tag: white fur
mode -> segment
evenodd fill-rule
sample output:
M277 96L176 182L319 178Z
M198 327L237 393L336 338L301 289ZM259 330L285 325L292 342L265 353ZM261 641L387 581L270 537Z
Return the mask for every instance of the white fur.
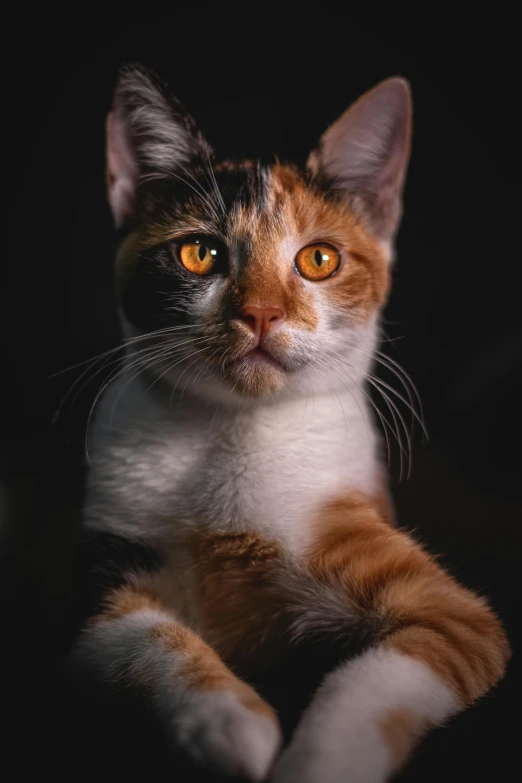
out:
M457 711L458 707L454 694L429 668L419 661L394 651L374 649L343 665L327 677L301 721L289 746L276 764L272 783L382 783L388 779L393 767L393 759L379 725L389 710L404 709L436 726Z
M209 691L191 695L189 700L181 700L174 711L172 703L167 701L168 690L162 694L160 709L164 708L170 717L165 728L176 738L177 743L187 750L191 758L198 763L220 772L254 781L264 780L272 766L282 741L280 730L275 722L250 710L242 704L234 694L228 691Z
M377 477L376 440L363 396L357 389L329 388L322 373L307 372L316 389L311 394L303 380L303 391L273 402L225 407L190 396L190 390L176 393L172 399L156 401L139 379L132 382L120 398L113 418L113 404L129 377L123 376L101 403L99 419L88 449L92 464L86 518L89 526L121 534L138 535L154 541L173 542L191 526L228 532L248 529L283 543L288 552L298 553L311 535L308 523L325 502L356 489L372 495Z
M238 775L253 781L263 781L281 744L280 731L275 722L246 708L234 693L224 690L203 691L186 687L182 677L175 677L186 661L186 653L165 650L160 641L152 638L150 632L159 622L175 622L170 614L147 609L133 612L120 618L101 622L85 631L76 646L74 662L78 667L102 680L113 682L129 674L139 681L145 681L149 688L168 741L178 748L183 748L194 761L224 773Z

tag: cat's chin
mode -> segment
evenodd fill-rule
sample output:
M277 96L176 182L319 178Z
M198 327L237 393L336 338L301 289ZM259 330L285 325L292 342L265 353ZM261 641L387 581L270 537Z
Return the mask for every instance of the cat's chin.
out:
M228 365L225 377L237 393L250 397L267 397L282 390L285 384L286 370L282 364L269 353L260 348L256 348L243 356L236 359Z

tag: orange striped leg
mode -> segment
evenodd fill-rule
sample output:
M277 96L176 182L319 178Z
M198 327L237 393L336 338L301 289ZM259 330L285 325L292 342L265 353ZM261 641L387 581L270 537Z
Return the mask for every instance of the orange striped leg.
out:
M331 783L384 783L402 766L421 735L485 693L502 677L510 649L500 623L484 601L456 583L408 536L387 524L363 496L355 496L327 508L320 519L315 540L307 556L307 569L325 613L330 612L327 624L335 633L367 618L376 632L376 641L370 649L328 675L303 716L291 742L275 766L274 783L312 783L319 780ZM307 610L303 608L298 631L306 630Z
M217 655L199 636L177 621L146 585L133 582L117 589L108 597L105 610L91 620L79 639L74 652L74 659L87 673L105 681L133 686L144 692L159 716L170 741L201 766L253 781L264 780L279 748L281 737L277 718L271 707L249 686L234 676Z

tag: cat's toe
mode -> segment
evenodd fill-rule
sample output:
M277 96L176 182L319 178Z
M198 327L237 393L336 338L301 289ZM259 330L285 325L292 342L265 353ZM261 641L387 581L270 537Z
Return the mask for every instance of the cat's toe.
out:
M223 716L222 720L207 728L205 739L208 749L219 764L221 770L234 775L243 776L253 781L261 781L265 779L272 766L281 741L279 728L273 721L264 716L249 712L251 714L231 714Z

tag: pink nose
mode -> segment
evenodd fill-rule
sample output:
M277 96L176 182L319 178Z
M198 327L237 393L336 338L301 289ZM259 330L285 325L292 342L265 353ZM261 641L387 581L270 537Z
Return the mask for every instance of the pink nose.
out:
M260 307L245 305L242 309L241 314L244 321L249 325L259 341L262 340L274 325L285 317L284 311L277 307Z

